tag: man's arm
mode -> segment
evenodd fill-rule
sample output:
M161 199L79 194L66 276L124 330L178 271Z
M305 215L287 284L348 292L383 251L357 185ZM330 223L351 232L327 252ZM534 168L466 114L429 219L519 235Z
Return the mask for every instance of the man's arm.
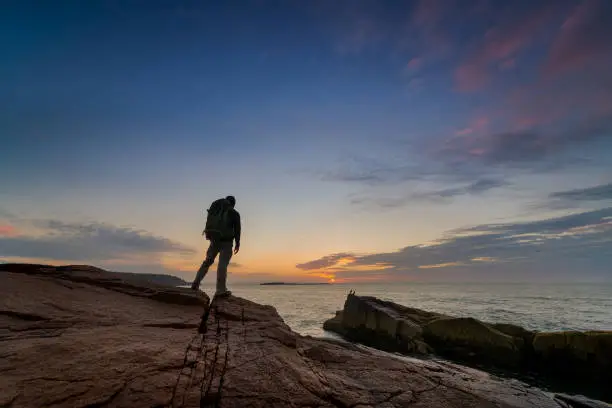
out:
M234 211L234 236L236 249L235 251L236 253L240 246L241 232L241 223L240 214L236 211Z

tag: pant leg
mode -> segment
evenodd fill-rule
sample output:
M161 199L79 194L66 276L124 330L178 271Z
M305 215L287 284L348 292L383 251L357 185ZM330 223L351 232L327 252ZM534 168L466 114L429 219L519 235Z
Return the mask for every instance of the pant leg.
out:
M218 266L217 271L217 279L216 292L221 293L227 291L227 285L226 287L227 277L227 269L230 261L233 254L233 245L232 241L220 243L220 254Z
M205 259L202 263L197 273L193 283L192 287L198 288L201 282L206 275L210 266L214 263L216 257L220 250L220 245L216 242L211 240L206 255Z

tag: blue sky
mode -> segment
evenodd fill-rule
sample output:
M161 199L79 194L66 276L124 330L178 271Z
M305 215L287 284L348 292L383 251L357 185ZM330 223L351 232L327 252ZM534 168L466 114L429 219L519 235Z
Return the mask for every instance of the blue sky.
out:
M117 270L165 272L192 279L208 244L200 235L204 222L203 209L220 196L234 194L243 219L244 243L232 266L230 279L249 281L269 279L359 281L383 280L612 281L612 50L612 5L604 0L516 1L258 1L223 2L11 1L0 16L1 77L0 104L0 260L21 262L86 263Z

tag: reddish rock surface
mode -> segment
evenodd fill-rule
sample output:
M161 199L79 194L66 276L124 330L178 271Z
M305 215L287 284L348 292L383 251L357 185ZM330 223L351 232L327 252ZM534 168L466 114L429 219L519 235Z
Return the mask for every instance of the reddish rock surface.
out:
M5 407L243 407L505 407L557 408L570 406L546 393L516 381L499 379L479 371L452 364L401 357L355 345L301 336L291 331L273 308L234 297L214 300L206 316L205 325L200 324L209 299L202 293L125 280L118 275L84 267L48 268L41 266L0 266L0 406Z

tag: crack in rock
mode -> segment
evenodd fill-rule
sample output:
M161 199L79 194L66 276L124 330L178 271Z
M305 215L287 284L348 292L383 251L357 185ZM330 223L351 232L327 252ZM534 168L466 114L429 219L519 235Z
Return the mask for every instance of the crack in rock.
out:
M0 315L3 315L23 320L28 321L47 321L52 320L48 318L40 315L30 313L18 312L10 310L0 310Z
M121 386L110 395L102 400L95 403L90 404L86 405L86 407L84 408L99 408L110 405L123 391L128 385L133 380L138 377L136 377L123 383L123 385Z

